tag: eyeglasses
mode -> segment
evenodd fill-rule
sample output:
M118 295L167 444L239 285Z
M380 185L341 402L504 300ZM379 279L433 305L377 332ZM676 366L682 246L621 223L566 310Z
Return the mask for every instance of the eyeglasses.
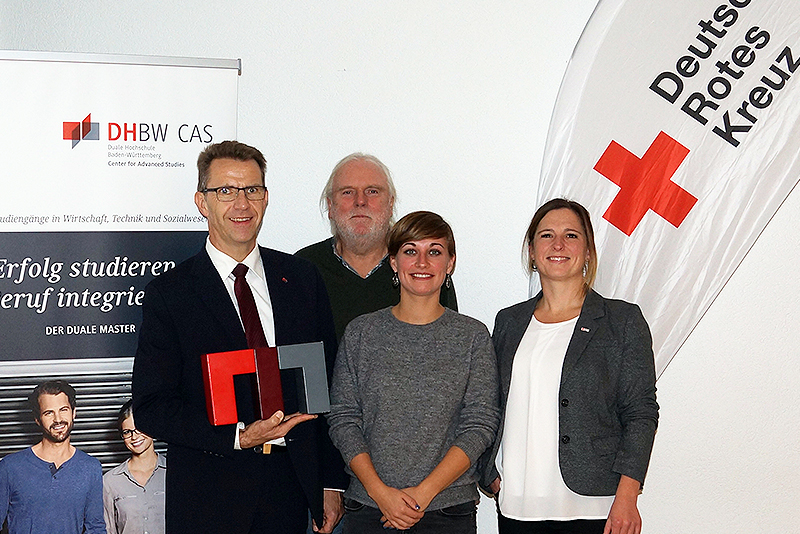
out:
M240 191L243 191L247 200L254 201L264 200L267 190L266 186L254 185L244 187L224 186L213 188L206 188L200 191L204 193L214 192L218 201L225 202L229 202L233 201L237 198Z
M124 429L120 431L121 436L123 440L132 438L133 434L135 433L141 435L145 434L143 432L135 428L133 429Z

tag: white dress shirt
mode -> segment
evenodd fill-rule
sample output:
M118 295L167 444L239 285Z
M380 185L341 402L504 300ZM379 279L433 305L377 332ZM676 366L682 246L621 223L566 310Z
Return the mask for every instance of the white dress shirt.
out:
M207 237L206 250L215 268L219 274L239 315L240 315L238 303L234 291L235 277L232 271L240 262L249 268L245 279L251 288L268 346L275 347L275 331L273 311L267 286L264 268L258 247L256 246L244 260L239 262L215 248Z
M498 501L499 509L505 517L521 521L544 520L603 519L607 517L614 500L613 496L584 496L571 491L564 482L559 468L559 390L564 359L578 318L558 323L542 323L533 316L519 345L513 361L503 434L496 464L502 480Z
M207 237L206 244L206 251L220 276L237 311L241 323L241 316L237 299L234 290L235 278L233 270L240 262L249 268L245 278L253 295L268 347L276 347L274 317L263 265L258 245L241 262L237 261L223 252L218 250ZM239 439L239 432L244 429L244 424L239 421L235 435L234 449L241 450ZM285 438L277 438L266 443L274 445L285 445Z

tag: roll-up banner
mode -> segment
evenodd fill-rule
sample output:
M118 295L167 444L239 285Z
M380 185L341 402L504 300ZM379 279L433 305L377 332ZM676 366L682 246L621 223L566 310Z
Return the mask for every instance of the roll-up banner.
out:
M581 36L565 75L549 129L538 197L539 203L561 195L581 202L592 214L600 263L596 287L602 295L639 303L653 333L658 374L663 371L800 178L800 2L793 0L601 0Z
M0 51L0 148L0 307L0 362L118 357L132 357L135 353L144 287L150 280L201 249L207 226L192 201L197 181L196 160L200 151L209 143L236 138L239 60L226 60Z

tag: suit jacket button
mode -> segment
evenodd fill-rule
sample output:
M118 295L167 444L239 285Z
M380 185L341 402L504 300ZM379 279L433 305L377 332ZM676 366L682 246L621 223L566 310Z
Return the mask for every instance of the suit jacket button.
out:
M566 407L569 406L569 400L565 398L561 400L561 405L562 407Z
M260 445L258 446L253 447L253 451L257 454L262 454L263 450L263 447Z
M570 443L570 437L567 435L563 435L561 439L562 443L566 444Z

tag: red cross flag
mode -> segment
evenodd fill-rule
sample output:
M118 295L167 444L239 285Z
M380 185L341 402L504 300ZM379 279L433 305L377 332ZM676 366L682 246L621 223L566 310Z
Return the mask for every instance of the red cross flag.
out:
M800 178L800 0L600 0L578 43L561 86L550 126L538 194L539 205L552 197L566 197L582 203L593 215L600 263L596 288L602 295L639 303L653 332L657 371L660 375Z

